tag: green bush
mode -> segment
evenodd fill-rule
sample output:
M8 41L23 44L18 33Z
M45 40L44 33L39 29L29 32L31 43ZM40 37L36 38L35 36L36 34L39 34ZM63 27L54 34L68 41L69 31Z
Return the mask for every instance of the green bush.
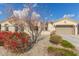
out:
M56 48L49 46L47 50L48 50L48 54L49 53L56 56L77 56L77 54L72 51L66 49L60 48Z
M50 42L54 43L55 44L60 44L62 40L62 37L58 35L51 35L50 38Z
M62 40L61 45L66 48L69 48L74 49L75 48L74 45L73 45L69 42L65 40Z
M48 48L48 52L56 51L54 50L56 49L50 46Z
M61 52L64 52L64 56L77 56L77 54L72 51L62 49L64 50Z
M62 53L59 49L61 48L57 48L49 46L47 50L49 51L47 52L51 55L58 56L63 56L63 51Z

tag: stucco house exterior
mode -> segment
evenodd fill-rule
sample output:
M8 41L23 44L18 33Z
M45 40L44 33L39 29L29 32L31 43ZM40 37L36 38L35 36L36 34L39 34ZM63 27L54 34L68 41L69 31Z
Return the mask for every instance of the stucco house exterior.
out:
M29 28L27 22L23 21L24 20L20 20L16 19L18 20L12 18L8 18L8 19L0 21L0 31L7 31L16 32L17 31L18 32L22 29L23 29L23 31L28 33L29 35ZM42 24L38 21L33 21L35 20L31 21L34 23L34 26L38 26L38 30L40 30L40 24ZM20 27L15 26L18 24L26 25L22 28L18 28Z
M8 21L9 20L3 20L5 21L1 21L0 24L0 31L10 31L14 32L15 27L13 27L15 26ZM11 29L8 29L9 28Z
M48 27L47 25L48 29L46 29L50 32L54 31L55 29L54 25L53 27L53 22L48 22Z
M20 22L24 24L25 22L20 20L14 21L16 20L9 18L11 19L8 19L0 21L0 31L6 31L17 32L15 31L19 32L21 29L17 27L15 22L16 22L19 24ZM29 26L22 28L25 33L26 31L29 35L28 29L29 31L28 27ZM17 22L17 21L18 21L19 22ZM26 25L27 25L27 24L26 23Z
M79 21L74 20L69 18L63 18L61 19L60 19L56 21L52 22L48 22L45 27L44 30L45 31L50 31L48 32L56 31L56 33L61 34L75 35L78 35L79 33ZM21 21L24 25L24 22L27 26L27 22L26 24L25 22L21 20L22 21L18 20L17 21L13 19L10 19L6 20L0 21L0 31L12 31L13 32L21 30L15 26L15 22L19 21L18 22L18 25ZM24 32L27 32L30 33L28 32L29 30L28 26L25 27L21 29L24 29ZM36 22L36 24L35 23L33 24L38 25L40 27L41 22L40 24L40 22Z
M54 22L53 22L53 25L51 24L51 25L49 23L48 28L50 28L51 31L55 30L57 34L58 33L58 34L77 35L79 34L79 21L74 20L69 18L62 18L62 19L60 19ZM49 25L50 25L50 26ZM52 27L52 28L51 27Z

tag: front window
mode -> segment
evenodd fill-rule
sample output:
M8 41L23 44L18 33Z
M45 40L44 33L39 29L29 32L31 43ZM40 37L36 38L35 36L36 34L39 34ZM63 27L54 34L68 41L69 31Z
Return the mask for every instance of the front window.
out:
M15 32L19 31L18 30L18 26L15 26Z
M0 31L1 29L1 23L0 25Z
M5 31L9 31L8 24L5 24Z

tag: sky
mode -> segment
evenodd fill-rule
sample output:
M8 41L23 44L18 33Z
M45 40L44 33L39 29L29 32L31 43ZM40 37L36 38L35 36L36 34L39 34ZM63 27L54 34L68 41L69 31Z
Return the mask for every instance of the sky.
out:
M77 3L33 3L35 4L30 4L32 8L32 11L34 15L38 16L44 20L48 20L46 21L50 20L51 21L66 17L73 18L71 19L79 20L79 4ZM15 3L7 4L3 3L1 4L0 5L0 20L3 20L7 18L9 14L6 9L9 8L13 8L14 12L15 15L21 17L22 15L22 17L26 15L27 13L28 15L28 4L19 3ZM8 5L8 6L7 7L7 5Z

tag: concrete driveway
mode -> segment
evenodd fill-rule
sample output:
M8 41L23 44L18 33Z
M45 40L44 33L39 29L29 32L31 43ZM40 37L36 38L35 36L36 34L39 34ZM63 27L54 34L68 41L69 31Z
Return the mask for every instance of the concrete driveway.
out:
M77 49L78 51L79 49L79 36L77 35L66 35L62 34L64 35L61 34L62 37L66 40L72 43Z

